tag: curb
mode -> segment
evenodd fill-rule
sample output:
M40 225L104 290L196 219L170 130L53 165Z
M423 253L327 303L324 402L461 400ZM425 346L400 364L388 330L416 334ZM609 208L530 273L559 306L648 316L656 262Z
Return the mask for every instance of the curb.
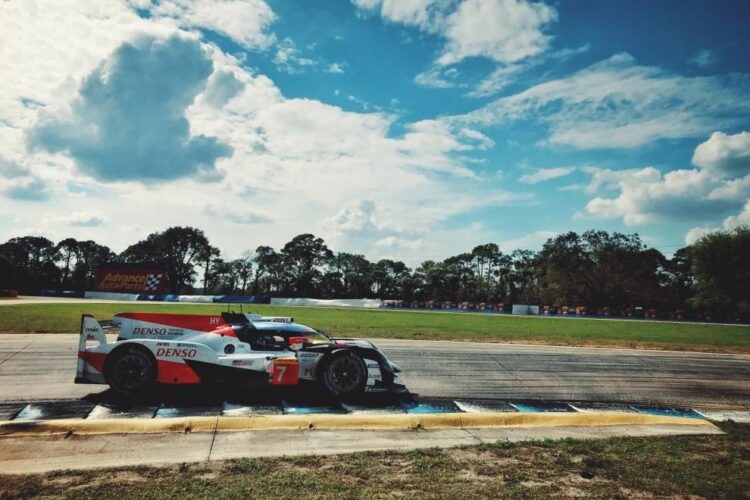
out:
M706 419L613 412L558 413L495 413L468 413L417 415L288 415L233 417L190 417L155 419L108 419L94 420L72 419L29 421L0 421L0 436L31 436L119 434L234 432L256 430L392 430L502 428L526 427L593 426L635 425L679 425L716 427Z

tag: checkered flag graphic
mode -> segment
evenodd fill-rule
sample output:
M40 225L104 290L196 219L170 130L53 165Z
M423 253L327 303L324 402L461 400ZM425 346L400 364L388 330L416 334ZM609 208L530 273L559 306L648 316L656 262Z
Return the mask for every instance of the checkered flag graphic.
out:
M163 274L149 274L146 281L145 290L148 291L156 291L163 276Z

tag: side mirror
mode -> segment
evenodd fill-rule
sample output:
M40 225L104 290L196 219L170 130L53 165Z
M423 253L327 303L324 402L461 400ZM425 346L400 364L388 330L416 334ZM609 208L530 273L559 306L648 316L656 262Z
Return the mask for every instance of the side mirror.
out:
M307 339L303 336L301 337L290 337L289 340L289 348L294 351L298 350L303 347L304 344Z

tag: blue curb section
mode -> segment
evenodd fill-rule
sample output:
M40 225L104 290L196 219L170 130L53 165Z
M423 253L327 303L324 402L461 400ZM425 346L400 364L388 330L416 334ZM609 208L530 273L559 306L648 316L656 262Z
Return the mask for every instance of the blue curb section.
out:
M97 405L83 400L22 403L7 403L0 409L3 413L1 420L30 421L67 419L73 418L88 419L123 418L167 418L205 416L252 416L275 415L338 414L436 414L504 412L514 413L579 412L620 412L702 419L708 418L703 412L694 409L611 403L574 403L494 400L441 400L426 399L383 402L379 404L353 403L336 403L320 404L296 401L266 402L256 404L225 401L219 404L190 406L169 404L120 407L107 403ZM750 411L712 411L726 418L750 418ZM711 416L711 411L705 410Z

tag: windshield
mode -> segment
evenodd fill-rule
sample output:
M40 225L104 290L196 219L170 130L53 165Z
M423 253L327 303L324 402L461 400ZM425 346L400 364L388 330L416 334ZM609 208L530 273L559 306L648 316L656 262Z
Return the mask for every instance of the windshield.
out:
M331 343L333 340L321 331L315 330L311 330L303 334L306 338L306 342L307 342L313 345L326 344Z

